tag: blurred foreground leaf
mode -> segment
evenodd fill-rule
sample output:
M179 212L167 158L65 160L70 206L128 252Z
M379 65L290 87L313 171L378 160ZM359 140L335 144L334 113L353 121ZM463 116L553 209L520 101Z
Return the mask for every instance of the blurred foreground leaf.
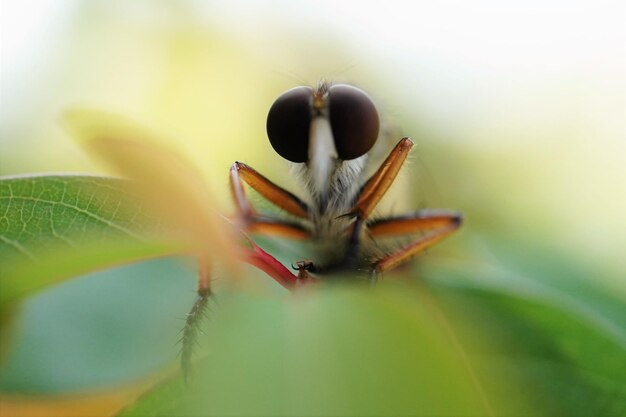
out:
M15 417L54 417L58 416L69 417L93 417L110 416L135 399L150 385L144 382L132 386L124 387L111 391L93 394L47 397L33 397L21 395L0 395L0 415Z
M187 388L179 379L173 379L145 396L121 415L127 416L212 415L360 415L492 415L491 406L464 355L426 294L416 291L413 286L383 285L372 292L364 288L335 286L279 298L273 298L239 294L221 302L206 332L210 352L205 360L198 362L192 382Z
M240 258L233 228L223 215L216 209L216 200L203 177L190 161L170 148L162 145L158 135L140 126L131 120L119 115L96 110L76 109L67 112L64 121L68 129L89 154L105 164L119 175L132 180L133 191L141 200L145 207L151 214L163 219L171 227L175 229L175 233L193 248L194 252L205 262L213 264L218 263L230 270L232 276L236 278Z
M47 285L94 270L147 258L175 253L181 249L180 245L151 238L154 222L129 195L125 181L115 179L83 176L35 176L0 179L0 186L0 241L0 281L2 288L0 295L0 307L18 300Z
M12 341L5 362L0 365L0 392L13 396L21 394L34 398L38 395L48 398L53 395L81 398L83 394L93 394L103 391L110 391L157 374L167 367L179 368L175 362L180 346L177 342L190 304L193 300L196 281L196 273L193 259L176 257L145 261L94 272L50 287L28 298L21 304L19 319L15 321Z
M129 195L126 181L116 179L84 176L58 176L0 178L0 290L0 332L2 339L0 354L4 354L9 340L17 304L24 298L47 286L93 271L140 260L179 253L183 248L181 244L154 237L155 222Z
M536 245L531 249L514 242L484 236L483 244L474 247L489 248L489 254L477 254L469 261L425 262L419 269L448 311L455 317L462 316L474 325L470 327L456 326L461 342L489 362L489 368L480 370L478 374L491 383L489 390L497 397L508 398L510 405L522 415L626 416L626 340L624 323L626 308L620 296L592 283L595 272ZM512 385L498 385L503 380L511 381ZM490 263L476 260L490 258ZM510 391L511 386L523 389Z

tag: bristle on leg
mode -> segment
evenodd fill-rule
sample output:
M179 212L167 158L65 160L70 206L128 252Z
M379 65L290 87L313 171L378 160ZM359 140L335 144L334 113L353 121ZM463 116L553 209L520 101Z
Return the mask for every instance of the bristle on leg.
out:
M181 366L185 382L189 381L191 370L191 361L195 346L199 343L198 338L201 332L200 327L203 318L207 318L208 303L212 293L208 288L203 291L198 291L198 295L191 309L187 314L185 321L185 325L183 329L181 354Z
M185 320L185 325L182 331L183 334L181 340L182 344L181 353L181 366L185 382L189 381L191 369L191 362L195 346L199 344L198 337L201 332L200 327L203 318L207 318L208 303L212 293L210 286L211 282L211 264L205 255L198 258L198 275L197 298L189 312L187 314Z

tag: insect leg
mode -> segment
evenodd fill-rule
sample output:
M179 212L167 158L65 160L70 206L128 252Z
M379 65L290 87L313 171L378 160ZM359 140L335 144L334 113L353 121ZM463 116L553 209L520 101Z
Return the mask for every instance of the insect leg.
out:
M379 168L365 184L362 188L356 203L350 214L356 215L362 219L367 219L375 207L380 201L395 179L409 152L413 146L413 142L408 138L402 138Z
M244 255L244 260L248 263L263 271L284 287L291 290L301 283L298 276L295 275L281 263L257 245L249 238L246 237L250 248L245 250Z
M294 222L290 222L265 216L257 216L247 220L246 230L251 233L259 233L274 236L281 236L301 240L308 239L311 235L310 231L302 225Z
M404 215L371 220L367 224L368 234L373 237L391 236L405 234L412 234L437 229L444 228L453 225L459 226L462 220L460 213L444 210L435 210L429 209L418 211Z
M377 261L373 266L373 271L379 273L393 268L409 260L423 250L433 245L455 231L460 227L461 221L460 216L451 216L445 226L436 229L418 238L418 239L397 251L390 254ZM424 220L420 218L414 220L414 224L413 228L417 230L424 225ZM393 229L393 221L391 220L386 223L391 228L387 230ZM406 226L405 220L401 218L399 221Z
M293 194L275 184L244 163L236 162L230 168L231 191L239 210L244 214L255 214L254 210L247 200L243 191L242 181L246 183L273 204L293 215L304 219L308 218L308 208L306 204Z
M357 217L349 230L350 239L349 239L344 262L349 266L356 259L359 249L360 235L363 224L394 181L406 158L414 143L408 138L403 138L398 143L378 169L368 180L361 189L356 203L348 215Z
M232 195L245 231L284 236L299 239L305 239L311 236L310 231L302 225L297 223L259 215L247 199L243 183L246 183L275 205L300 218L308 218L308 207L296 196L271 182L249 166L236 161L230 168L230 186ZM261 270L287 289L293 289L297 286L309 282L308 275L295 275L276 259L261 248L244 233L242 233L248 245L244 252L244 260L251 265Z
M182 331L183 334L181 339L182 343L181 353L181 366L185 380L188 380L191 369L191 361L194 348L198 342L198 338L200 331L199 327L203 317L205 317L208 306L209 299L212 294L210 287L210 264L205 256L198 259L198 284L196 300L185 318L185 325Z
M297 217L308 218L308 206L291 193L276 185L250 167L240 162L235 162L230 169L230 187L232 196L238 211L238 215L246 231L253 233L262 233L289 237L296 239L306 239L311 235L309 230L299 223L286 221L266 216L260 216L247 198L243 184L245 182L269 201L278 207Z

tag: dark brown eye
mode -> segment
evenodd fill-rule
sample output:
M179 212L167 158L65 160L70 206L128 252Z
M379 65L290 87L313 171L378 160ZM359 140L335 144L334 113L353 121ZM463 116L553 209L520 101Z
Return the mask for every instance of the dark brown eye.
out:
M332 131L338 155L343 160L355 159L367 153L375 143L379 132L379 120L376 108L367 94L358 88L347 85L338 84L330 87L328 99L329 114Z
M311 88L302 86L291 89L284 93L276 99L269 111L267 119L266 128L268 137L273 148L279 155L288 160L294 162L306 162L308 154L309 131L311 120L311 105L313 92Z

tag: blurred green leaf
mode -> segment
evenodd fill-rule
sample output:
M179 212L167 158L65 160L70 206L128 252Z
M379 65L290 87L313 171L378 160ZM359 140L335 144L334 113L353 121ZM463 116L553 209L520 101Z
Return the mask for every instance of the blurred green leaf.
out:
M208 358L198 363L191 384L186 388L177 377L157 388L124 412L124 416L155 415L360 415L491 415L490 405L464 356L426 294L416 291L414 287L395 283L374 289L335 286L278 298L240 294L221 300L207 331Z
M475 245L489 250L488 254L476 254L468 261L427 262L420 266L420 274L427 277L439 300L456 316L463 316L475 325L469 327L455 326L461 341L477 355L487 358L491 368L479 371L491 385L486 389L499 397L509 398L512 405L524 415L619 416L626 414L626 346L623 323L626 310L618 295L592 283L593 271L536 245L529 248L483 235L483 245ZM524 389L512 391L497 382L505 379Z
M133 188L133 192L151 212L174 230L178 239L183 239L197 255L227 268L236 276L239 252L235 243L236 235L231 225L216 208L216 199L202 175L187 158L168 147L160 144L160 137L124 116L96 110L74 109L65 114L64 121L68 129L85 150L124 178L128 178Z
M0 294L0 307L13 302L47 285L94 270L147 258L175 253L181 250L179 245L150 237L155 221L143 212L141 206L132 201L123 180L83 176L35 176L31 177L7 178L0 180L0 213L4 213L0 220L0 280L3 290Z
M0 284L0 331L3 337L0 346L0 357L3 357L12 339L11 332L19 301L49 285L93 271L140 260L179 253L182 249L180 244L154 237L155 219L145 214L140 206L131 197L124 180L97 177L56 175L6 178L0 179Z
M460 341L476 355L486 358L490 366L477 371L482 380L488 381L487 391L495 396L509 399L509 405L526 415L549 416L559 415L578 416L600 415L605 416L622 416L626 410L626 350L607 333L577 315L553 305L524 297L518 297L487 290L451 288L438 288L438 296L458 315L462 314L475 325L468 328L457 326ZM509 386L499 384L503 379L510 382ZM511 387L524 387L512 391Z
M138 400L117 414L118 417L173 416L178 416L186 399L188 388L181 373L174 377L170 378L144 393ZM203 415L207 413L202 413L198 415Z
M84 393L93 393L103 389L108 392L126 388L128 384L160 372L167 366L176 366L175 360L180 349L179 339L185 315L195 297L196 273L192 259L167 258L140 262L96 272L53 286L26 299L20 309L19 319L14 322L13 338L5 362L0 367L0 391L4 393L35 394L64 394L66 398Z
M417 269L429 284L418 288L384 282L374 291L337 287L273 298L244 293L220 298L219 308L212 312L204 346L210 349L207 357L196 364L194 382L187 388L178 377L163 383L124 411L122 415L220 415L224 414L281 415L327 414L344 415L418 414L427 415L621 415L626 411L626 345L623 298L592 281L595 271L531 243L474 235L481 243L473 246L468 261L431 258ZM42 303L38 319L30 319L31 339L23 339L0 376L4 390L58 392L118 383L154 370L173 358L172 351L157 348L156 332L140 354L131 349L126 357L118 355L127 341L141 336L140 330L118 334L113 325L95 349L78 343L70 357L86 359L75 368L63 361L72 350L66 345L53 356L37 355L31 346L42 346L42 353L62 340L94 340L100 336L86 331L103 320L88 317L81 324L51 315L51 322L40 319L52 311L48 303ZM42 286L92 269L171 252L176 248L144 236L144 223L119 223L139 232L135 237L118 229L105 231L108 224L88 217L84 227L62 229L82 243L76 247L65 243L48 228L22 220L26 207L11 204L1 225L36 256L34 260L10 246L1 249L22 261L4 278L0 301L16 300ZM148 280L155 272L139 266L132 273L119 275L127 289L128 305L141 298L148 309L158 304L163 287L150 287L151 297L146 297ZM286 263L305 256L307 245L291 245L279 239L259 238L264 247ZM42 332L42 326L58 330L56 323L65 323L80 333L64 337L51 333L46 341L31 336ZM28 230L44 230L42 244L38 244L39 237L20 236L14 223L6 222L17 214ZM95 309L95 316L106 315L115 290L103 289L104 303ZM65 305L93 290L85 288L67 298L53 298ZM139 322L148 329L163 322L155 316ZM191 301L191 297L178 297L177 308L183 313ZM136 314L118 307L120 323ZM33 203L32 211L52 217L42 206ZM120 187L119 210L126 210L124 193ZM97 179L114 185L108 191L118 189L119 180ZM171 333L161 339L171 343L176 326L170 326ZM111 219L108 203L98 207ZM248 273L251 283L263 274ZM132 275L147 281L131 283ZM113 349L117 356L106 356Z

